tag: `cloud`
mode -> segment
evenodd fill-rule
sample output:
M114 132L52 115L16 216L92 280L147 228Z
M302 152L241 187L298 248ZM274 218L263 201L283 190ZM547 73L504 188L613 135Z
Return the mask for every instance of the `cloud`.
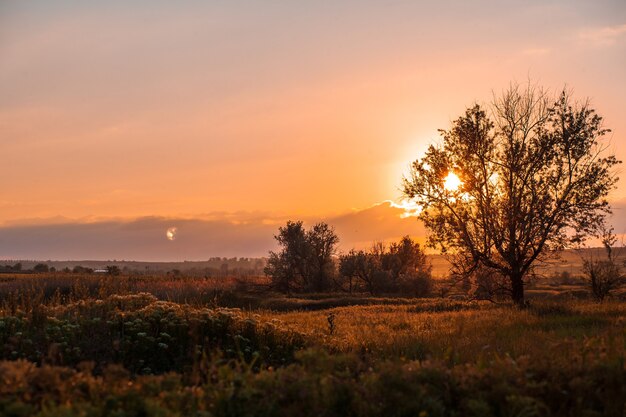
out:
M340 239L340 249L346 251L352 248L360 249L370 247L374 241L387 241L396 240L405 235L409 235L421 241L427 235L422 223L412 217L407 217L405 209L390 201L386 201L368 208L328 219L328 223L334 226Z
M268 251L277 248L273 237L280 225L285 223L286 218L271 217L256 213L215 213L196 218L144 217L132 220L104 220L85 222L56 218L47 223L40 220L33 224L21 222L0 226L0 259L73 260L130 260L163 261L204 260L214 256L234 256L257 257L266 256ZM415 218L402 218L405 209L394 206L388 201L365 209L323 219L334 227L340 238L340 250L369 247L373 242L394 240L406 234L419 238L426 236L423 228ZM168 239L167 231L175 229L175 239ZM304 220L307 226L321 219L308 218Z
M85 260L192 261L206 260L212 257L263 257L277 247L273 237L288 218L253 212L211 213L192 218L144 217L131 220L110 219L106 220L72 221L62 218L54 218L47 222L39 219L34 223L17 222L0 226L0 260ZM334 227L340 239L338 251L345 252L353 248L360 249L368 248L376 241L395 241L406 234L423 243L427 234L423 224L413 217L406 215L407 204L387 201L366 208L323 219L291 217L291 220L303 220L307 228L321 219ZM626 198L612 202L613 214L608 220L618 234L626 234ZM175 239L168 239L168 230L175 230Z
M609 26L597 28L586 29L579 32L578 37L582 42L598 46L609 46L615 43L620 38L626 34L626 24L622 24L620 25Z
M109 221L90 223L74 223L22 226L11 226L0 229L0 258L17 259L51 259L55 260L78 259L116 259L158 261L163 260L196 260L207 259L213 256L262 256L268 248L273 246L272 239L273 227L257 224L235 225L228 221L213 221L148 217L129 221ZM169 240L166 233L169 228L177 228L176 240Z
M401 218L416 217L421 213L422 207L418 204L412 199L404 199L399 202L390 201L386 201L391 207L403 210L399 215Z

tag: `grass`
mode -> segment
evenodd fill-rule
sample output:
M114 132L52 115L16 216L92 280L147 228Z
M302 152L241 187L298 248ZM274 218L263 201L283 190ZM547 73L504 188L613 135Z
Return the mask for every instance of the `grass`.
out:
M215 283L187 279L173 280L124 277L89 278L48 276L0 279L0 416L234 416L238 415L315 416L565 416L626 415L626 304L616 300L599 304L585 300L550 298L532 300L529 308L521 310L508 305L437 298L429 299L381 298L319 294L304 298L280 297L234 281ZM218 303L248 304L245 309L218 307Z
M568 348L589 339L598 339L610 344L611 349L619 355L624 355L624 325L626 318L626 305L620 303L592 304L587 302L569 303L567 310L553 308L555 304L539 304L534 308L520 310L507 306L498 306L488 303L469 303L437 301L419 301L414 305L384 305L332 308L336 328L333 335L329 334L327 318L329 311L297 311L285 313L267 312L260 313L262 319L279 319L287 328L305 334L319 344L337 352L368 352L378 358L391 358L453 360L456 364L507 356L515 358L524 355L536 357L547 354L558 348L564 354Z

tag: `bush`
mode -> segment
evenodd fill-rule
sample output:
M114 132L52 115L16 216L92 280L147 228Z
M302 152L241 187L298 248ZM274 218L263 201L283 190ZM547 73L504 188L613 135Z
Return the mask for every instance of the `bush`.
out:
M159 301L148 293L124 296L112 296L104 300L84 300L68 305L33 310L30 314L0 317L0 359L26 359L32 362L75 366L84 361L94 361L98 370L111 363L121 364L133 373L141 374L160 373L172 371L183 372L187 370L202 357L218 355L228 359L237 359L260 366L284 364L292 360L294 352L305 344L300 334L278 328L270 323L261 323L246 317L235 310L198 308Z

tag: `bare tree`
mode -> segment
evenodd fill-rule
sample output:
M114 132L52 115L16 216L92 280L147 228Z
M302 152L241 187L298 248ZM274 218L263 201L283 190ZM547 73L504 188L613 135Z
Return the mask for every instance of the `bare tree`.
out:
M454 255L453 272L467 274L482 266L502 275L509 281L512 300L519 305L524 304L524 284L536 263L550 253L582 241L589 235L596 233L610 209L606 197L617 181L612 169L619 162L614 155L606 153L607 145L601 141L609 130L602 127L602 119L587 103L573 103L567 90L552 101L544 91L529 84L526 89L513 85L499 97L494 97L490 118L479 104L468 109L463 116L453 122L451 129L440 131L443 139L442 145L431 145L423 158L414 162L409 176L403 179L403 193L423 208L419 217L430 231L429 245Z
M601 302L615 290L621 286L624 280L621 266L619 262L617 250L615 246L617 242L617 238L614 233L613 227L602 229L602 242L606 256L602 258L595 258L592 251L585 257L583 257L583 270L593 296L597 301Z

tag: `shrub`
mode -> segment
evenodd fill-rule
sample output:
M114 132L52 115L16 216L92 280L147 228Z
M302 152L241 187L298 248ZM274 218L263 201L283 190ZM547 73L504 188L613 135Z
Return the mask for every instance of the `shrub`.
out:
M613 232L613 228L603 230L602 242L606 253L606 258L602 259L594 258L593 253L583 259L583 270L592 294L595 299L601 302L615 290L623 284L624 279L621 266L617 258L616 248L614 248L617 238Z
M28 315L19 314L15 316L0 317L0 359L26 359L33 362L75 366L83 361L95 361L98 370L107 364L116 363L121 364L133 373L141 374L174 371L183 372L190 369L196 361L205 356L220 355L227 359L236 359L262 366L283 364L292 360L294 352L305 344L303 337L295 332L281 329L270 323L261 323L246 317L236 310L197 308L168 302L158 301L150 293L124 296L112 296L104 300L82 300L76 303L34 310Z

